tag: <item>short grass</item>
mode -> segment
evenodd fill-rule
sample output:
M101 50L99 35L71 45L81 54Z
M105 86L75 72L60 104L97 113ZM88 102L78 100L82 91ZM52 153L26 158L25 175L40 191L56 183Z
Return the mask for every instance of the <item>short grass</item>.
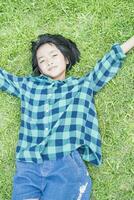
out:
M78 76L82 76L93 68L97 60L101 58L110 48L113 43L117 42L121 43L126 40L134 34L134 0L110 0L112 1L103 0L99 1L95 0L86 1L82 0L30 0L5 0L0 2L0 66L10 72L16 75L29 75L32 71L31 64L30 41L34 39L40 34L48 32L62 34L76 42L81 52L81 62L75 66L69 75ZM114 79L112 80L96 95L95 100L101 132L102 140L103 164L99 167L92 166L90 163L86 163L93 181L93 186L91 200L130 200L134 199L134 161L133 157L134 141L134 81L134 51L131 51L127 57L122 68ZM12 180L15 169L15 148L17 143L20 120L20 100L4 92L0 92L0 200L11 200Z

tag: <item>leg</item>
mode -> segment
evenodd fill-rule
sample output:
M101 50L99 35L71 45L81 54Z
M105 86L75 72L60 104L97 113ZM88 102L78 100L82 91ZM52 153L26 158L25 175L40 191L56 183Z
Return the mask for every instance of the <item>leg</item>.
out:
M89 173L86 166L79 153L76 149L75 151L70 154L70 155L79 168L81 172L81 176L80 183L78 190L78 192L75 199L78 200L89 200L90 198L92 186L92 182L90 177L89 174Z
M89 176L87 169L80 156L77 152L67 156L62 160L61 161L57 161L53 170L49 175L47 178L47 185L43 193L41 200L89 200L91 189L91 179Z
M90 177L88 180L88 177L86 181L85 179L85 183L80 185L79 192L77 196L77 200L89 200L90 198L91 191L92 185Z
M23 199L26 200L39 200L39 198L31 198L29 199Z
M33 164L32 166L32 163L17 162L19 163L16 163L16 173L13 179L13 185L12 200L39 200L41 195L40 187L41 183L41 180L39 176L37 175L39 174L37 170L37 168L36 170Z
M68 156L66 156L63 160L55 162L55 166L47 178L46 177L47 184L42 196L41 200L76 200L76 195L79 187L80 181L80 173L79 169L75 163L70 159L70 155Z

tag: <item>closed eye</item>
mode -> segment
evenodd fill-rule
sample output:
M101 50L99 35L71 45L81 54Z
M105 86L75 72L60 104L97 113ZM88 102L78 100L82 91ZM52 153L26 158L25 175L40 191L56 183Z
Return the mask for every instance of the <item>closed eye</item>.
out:
M54 57L58 56L58 54L54 54L54 55L51 56ZM39 62L42 63L46 61L44 59Z
M41 60L40 63L46 62L45 61L45 60Z

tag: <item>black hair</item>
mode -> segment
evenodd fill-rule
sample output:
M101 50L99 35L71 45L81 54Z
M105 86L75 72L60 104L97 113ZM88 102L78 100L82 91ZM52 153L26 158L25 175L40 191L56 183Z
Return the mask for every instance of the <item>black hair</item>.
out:
M79 49L78 49L76 44L71 40L66 38L59 34L53 34L45 33L47 34L43 34L39 35L36 41L31 41L31 45L32 45L31 49L32 55L32 70L34 75L40 75L41 73L39 69L36 55L38 48L42 45L47 43L54 44L61 52L65 58L65 59L67 58L69 62L69 64L67 64L66 69L68 72L72 67L72 66L76 64L76 62L79 62L80 60L80 53Z

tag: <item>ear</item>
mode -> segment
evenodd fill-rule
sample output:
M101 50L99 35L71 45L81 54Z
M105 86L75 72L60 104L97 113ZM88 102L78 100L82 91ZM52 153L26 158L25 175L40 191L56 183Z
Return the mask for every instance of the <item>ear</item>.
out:
M69 61L66 57L65 61L66 59L66 64L69 64Z

